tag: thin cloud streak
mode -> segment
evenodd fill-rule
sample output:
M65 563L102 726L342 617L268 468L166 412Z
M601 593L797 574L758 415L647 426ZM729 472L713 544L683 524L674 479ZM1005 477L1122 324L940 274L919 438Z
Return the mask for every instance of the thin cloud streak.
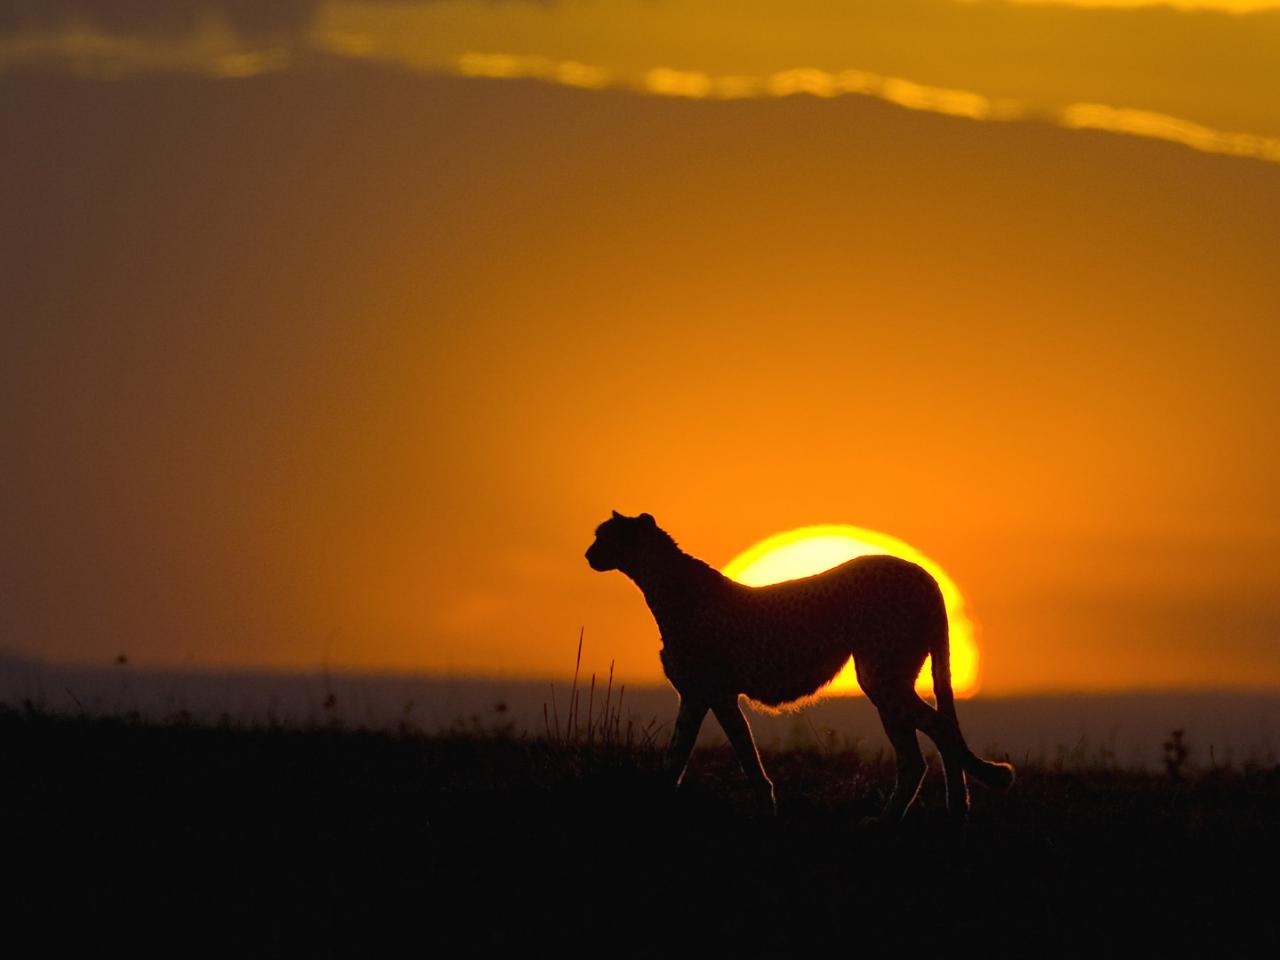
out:
M1006 0L1006 2L1020 6L1060 6L1090 9L1121 9L1165 7L1183 11L1210 11L1241 15L1280 8L1280 0ZM968 3L989 2L989 0L961 0Z
M619 76L602 67L571 61L557 62L546 57L474 52L460 56L456 69L464 76L497 79L531 79L593 89L623 88L650 95L719 100L792 96L800 93L825 98L853 94L870 95L907 108L983 120L1010 120L1028 115L1025 106L1013 100L994 101L976 92L929 86L898 77L886 77L855 69L833 72L810 68L789 69L766 76L713 76L706 73L658 66L634 77Z
M1272 138L1243 133L1224 132L1179 118L1151 111L1118 108L1100 104L1078 103L1065 108L1058 119L1061 125L1073 129L1092 129L1171 141L1205 152L1253 158L1280 163L1280 138Z
M615 76L606 68L569 61L557 62L546 57L472 52L459 58L457 69L463 76L499 79L530 79L592 89L621 88L651 95L715 100L780 97L804 94L825 98L849 95L873 96L905 108L985 121L1045 119L1069 129L1085 129L1132 135L1176 143L1199 151L1280 163L1280 139L1220 130L1161 113L1089 103L1074 103L1060 111L1040 112L1015 99L993 99L973 91L944 88L858 70L830 71L802 67L765 76L713 76L702 72L656 67L636 77Z

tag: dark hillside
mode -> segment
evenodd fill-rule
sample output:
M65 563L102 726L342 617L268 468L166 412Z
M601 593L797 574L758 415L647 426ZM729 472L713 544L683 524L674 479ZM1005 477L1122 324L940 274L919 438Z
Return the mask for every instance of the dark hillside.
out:
M13 880L11 937L27 922L52 950L75 936L124 945L154 941L179 955L214 947L246 956L351 954L394 944L412 952L528 950L620 956L665 954L694 937L753 955L829 947L887 949L904 937L916 955L934 955L958 937L1002 953L1072 954L1130 946L1256 951L1280 945L1280 929L1266 877L1280 848L1280 767L1181 775L1022 768L1012 794L998 797L975 788L972 823L962 844L947 833L935 777L906 824L895 831L859 830L853 824L880 804L892 773L852 753L788 752L765 755L778 785L781 814L770 822L752 817L732 757L717 749L699 751L680 795L663 790L653 748L587 747L508 737L431 737L343 731L221 728L62 718L9 711L0 716L7 871Z

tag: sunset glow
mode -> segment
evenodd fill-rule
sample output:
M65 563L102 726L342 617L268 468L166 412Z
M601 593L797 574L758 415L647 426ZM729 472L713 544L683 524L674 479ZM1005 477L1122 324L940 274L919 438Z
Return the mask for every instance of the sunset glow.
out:
M857 557L871 555L892 555L914 562L929 572L939 584L945 600L950 626L953 686L958 697L972 696L977 690L979 661L973 625L965 614L963 598L956 584L939 565L903 541L885 534L849 525L815 525L780 533L765 539L740 554L724 567L723 573L737 582L752 586L761 586L816 574ZM861 694L851 662L841 672L827 689L827 693L849 695ZM927 662L916 685L921 692L930 692L932 688L930 666Z
M687 553L720 566L763 534L784 530L729 566L736 577L793 578L865 553L896 553L924 564L947 593L957 690L993 699L1051 692L1280 689L1279 445L1268 443L1280 403L1276 225L1280 220L1280 4L1280 0L910 0L482 2L478 0L136 0L0 3L0 111L15 136L4 152L6 313L0 344L6 410L0 666L5 656L174 670L343 671L564 683L578 664L628 690L667 688L653 615L624 577L600 577L582 560L592 532L611 511L652 514ZM852 516L863 528L802 525ZM969 618L981 621L981 670Z

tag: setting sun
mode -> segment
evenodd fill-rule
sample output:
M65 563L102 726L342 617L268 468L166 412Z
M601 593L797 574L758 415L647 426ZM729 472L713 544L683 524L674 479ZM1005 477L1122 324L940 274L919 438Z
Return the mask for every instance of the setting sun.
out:
M939 584L945 601L950 627L953 684L957 697L970 697L977 691L979 661L973 625L965 613L963 598L955 583L939 565L905 542L882 533L848 525L818 525L800 528L771 536L742 552L723 568L723 573L735 581L751 586L761 586L817 574L859 556L888 554L914 562L929 572ZM849 663L826 689L827 694L860 694L852 663ZM922 692L930 692L932 688L930 669L927 664L916 686Z

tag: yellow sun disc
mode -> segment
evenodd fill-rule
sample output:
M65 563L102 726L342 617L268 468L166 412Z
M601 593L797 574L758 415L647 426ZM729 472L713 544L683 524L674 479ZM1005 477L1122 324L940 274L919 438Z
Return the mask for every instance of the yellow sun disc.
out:
M918 564L933 576L941 588L949 620L953 688L958 697L972 696L977 690L979 661L973 625L965 613L962 595L954 582L939 565L905 542L878 532L847 525L817 525L792 530L769 537L743 552L723 568L723 574L738 582L750 586L761 586L807 576L824 571L856 557L868 555L893 555ZM834 694L860 694L852 663L848 663L824 692ZM930 665L926 664L917 683L917 690L928 694L932 689Z

